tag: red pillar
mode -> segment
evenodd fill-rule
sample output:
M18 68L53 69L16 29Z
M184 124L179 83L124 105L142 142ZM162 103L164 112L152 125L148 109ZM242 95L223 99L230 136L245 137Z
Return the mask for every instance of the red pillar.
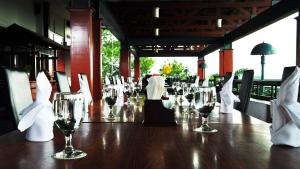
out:
M140 58L139 57L135 57L134 62L134 81L138 81L140 77Z
M130 58L129 51L127 47L127 46L122 44L121 46L120 57L120 72L121 76L123 76L125 80L130 76Z
M220 76L224 76L227 72L233 72L233 49L222 49L224 50L220 51L220 60L219 58L220 62L219 66L220 68L220 73L219 71Z
M205 80L205 68L203 68L199 65L201 64L205 64L205 62L204 58L199 58L198 61L198 75L200 80Z
M92 9L70 9L71 37L71 55L70 60L71 66L71 85L72 91L79 91L79 86L78 73L86 73L89 80L90 88L93 98L96 100L100 98L100 63L100 21L96 19L93 19L92 13Z
M225 72L224 74L224 54L223 50L220 50L219 53L219 74L220 76L224 76Z

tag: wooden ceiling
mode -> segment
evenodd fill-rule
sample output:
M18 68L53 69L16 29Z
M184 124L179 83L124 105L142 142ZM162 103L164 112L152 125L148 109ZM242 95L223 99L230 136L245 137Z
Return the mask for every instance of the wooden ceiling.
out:
M142 55L181 56L196 56L207 47L224 43L224 36L231 33L231 32L272 6L272 0L195 0L191 1L147 0L134 1L124 0L106 0L101 4L105 5L112 18L116 19L116 25L119 25L120 31L124 33L126 42L133 47ZM155 7L160 7L159 18L154 18L153 13ZM222 27L217 27L217 20L222 18ZM154 32L155 28L159 28L159 36L155 36Z

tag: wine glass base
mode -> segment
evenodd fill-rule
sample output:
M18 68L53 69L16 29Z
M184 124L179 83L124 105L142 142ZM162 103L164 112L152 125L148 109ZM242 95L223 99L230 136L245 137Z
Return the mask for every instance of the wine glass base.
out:
M107 117L101 117L104 119L108 121L112 121L116 120L116 116L112 115L108 115Z
M83 158L87 156L87 153L84 152L80 150L73 150L72 153L67 154L67 153L64 152L66 151L63 151L56 153L53 155L51 156L55 159L66 160L78 159Z
M214 133L218 132L218 130L210 127L207 125L202 125L202 126L193 130L193 131L197 132L206 133Z

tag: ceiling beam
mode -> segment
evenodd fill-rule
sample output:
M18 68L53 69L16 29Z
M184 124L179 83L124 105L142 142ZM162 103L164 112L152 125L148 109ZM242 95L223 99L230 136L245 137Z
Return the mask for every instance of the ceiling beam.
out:
M160 51L156 53L157 52L149 51L138 51L137 53L139 58L140 57L198 57L198 52L188 51Z
M138 37L134 38L128 38L128 41L127 41L129 45L172 45L182 45L201 44L223 44L223 37Z
M99 6L100 10L99 9L100 15L101 18L102 16L104 23L104 25L108 27L109 30L113 33L116 38L122 42L125 42L126 40L125 34L124 33L117 21L108 8L103 0L100 0Z
M109 2L112 6L128 8L137 7L140 9L146 9L150 6L159 6L162 10L167 9L178 9L187 8L191 9L198 8L196 9L211 8L224 8L251 7L255 6L257 7L261 7L270 6L271 4L271 0L266 0L268 1L257 1L237 2L220 2L216 3L212 2L190 1L181 1L183 2L178 1L176 2L172 1L166 2L168 1L161 1L157 2L153 1L146 1L148 2L142 1L123 1L115 2L109 1Z
M268 9L264 11L255 17L234 30L228 34L227 33L224 37L224 44L229 43L231 43L252 33L273 23L299 10L300 2L300 0L283 0L274 5ZM213 45L210 45L201 52L200 53L201 56L204 56L216 50L221 48L223 45L217 44Z
M299 10L300 2L300 0L283 0L261 13L255 17L234 30L225 36L225 43L229 43L239 39L248 35L275 22Z

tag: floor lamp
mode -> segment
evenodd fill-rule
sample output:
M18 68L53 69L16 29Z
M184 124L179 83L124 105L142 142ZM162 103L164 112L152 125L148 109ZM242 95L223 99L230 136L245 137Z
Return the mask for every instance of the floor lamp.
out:
M265 59L265 55L269 55L277 53L276 52L272 45L263 42L264 43L257 44L253 49L252 48L251 55L261 55L261 80L264 80L264 69Z

